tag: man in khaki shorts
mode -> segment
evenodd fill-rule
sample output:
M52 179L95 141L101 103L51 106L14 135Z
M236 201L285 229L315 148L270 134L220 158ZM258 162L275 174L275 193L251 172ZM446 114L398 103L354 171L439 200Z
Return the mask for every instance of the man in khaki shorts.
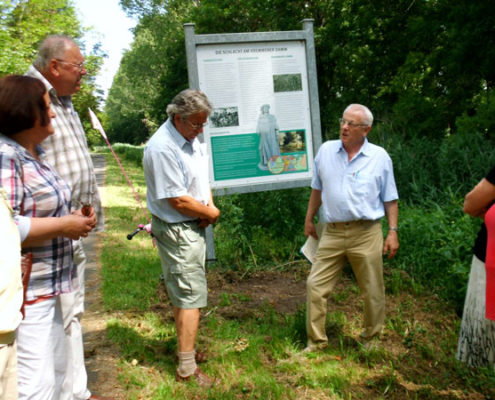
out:
M388 252L389 258L395 256L399 246L398 235L398 195L394 178L392 161L384 149L368 142L367 136L371 129L373 116L368 108L359 104L351 104L346 108L340 121L340 140L327 141L321 146L315 159L315 168L311 185L312 189L305 222L305 236L310 235L318 239L313 219L321 206L320 216L324 225L313 265L307 281L307 314L306 325L308 340L306 351L312 351L326 347L328 342L325 330L325 321L327 309L327 300L347 261L350 263L364 298L364 316L362 338L368 340L380 334L385 318L385 294L382 255ZM385 214L388 221L388 234L384 243L380 221Z
M188 89L179 93L167 107L168 119L155 133L145 146L143 164L147 187L147 204L152 216L152 232L156 238L168 293L174 309L174 316L178 339L178 353L179 363L175 377L177 381L188 381L193 377L200 386L211 387L216 380L203 373L197 365L201 357L195 350L195 344L200 318L200 308L207 306L207 286L205 272L205 227L216 222L221 213L214 205L208 177L208 158L205 145L200 143L197 137L202 131L212 110L212 106L204 93L196 90Z

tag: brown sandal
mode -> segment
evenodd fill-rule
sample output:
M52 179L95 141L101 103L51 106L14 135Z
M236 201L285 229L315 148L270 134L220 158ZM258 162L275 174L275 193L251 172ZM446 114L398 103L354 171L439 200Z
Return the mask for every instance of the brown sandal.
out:
M194 377L197 384L204 388L209 388L216 384L218 385L221 380L210 377L203 372L201 370L198 366L193 374L186 377L182 377L176 369L175 380L178 382L187 382L191 380L191 377Z
M196 351L195 354L195 359L196 363L204 363L208 361L208 356L206 352L198 351Z

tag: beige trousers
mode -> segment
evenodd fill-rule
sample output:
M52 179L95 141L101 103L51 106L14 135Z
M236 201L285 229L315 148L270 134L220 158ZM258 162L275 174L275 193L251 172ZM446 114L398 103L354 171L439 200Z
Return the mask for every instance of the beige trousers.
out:
M382 258L383 244L383 236L380 221L354 221L342 223L330 223L325 226L320 241L315 260L307 281L307 310L306 325L308 340L308 346L324 346L328 341L325 331L325 324L327 309L327 300L339 278L348 260L352 268L364 299L364 330L361 335L368 338L380 333L385 319L385 291L383 279L383 262Z

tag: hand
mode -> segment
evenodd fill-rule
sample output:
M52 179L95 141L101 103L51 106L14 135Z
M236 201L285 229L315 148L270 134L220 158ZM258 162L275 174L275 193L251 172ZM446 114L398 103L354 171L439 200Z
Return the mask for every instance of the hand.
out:
M398 233L395 231L389 231L384 244L383 253L384 255L388 253L388 259L394 258L399 248Z
M202 218L198 219L198 227L201 228L205 228L210 225L210 223L208 219L200 219Z
M92 210L92 205L90 204L84 204L81 209L81 213L85 216L89 216L91 214Z
M63 224L63 231L62 229L63 236L67 237L73 240L77 240L81 237L87 237L89 232L91 231L96 223L96 217L86 217L81 214L79 209L78 211L72 214L60 217Z
M90 218L90 219L95 222L92 223L92 228L93 230L96 225L97 220L96 218L96 214L93 206L89 205L90 206L84 206L80 209L73 212L73 214L81 216Z
M208 206L210 209L210 214L211 214L207 219L207 221L210 223L208 224L213 224L217 222L217 221L220 216L220 210L213 204L209 204Z
M306 237L312 236L313 237L317 240L318 240L318 237L316 231L315 225L313 221L311 220L306 220L305 222L304 233Z

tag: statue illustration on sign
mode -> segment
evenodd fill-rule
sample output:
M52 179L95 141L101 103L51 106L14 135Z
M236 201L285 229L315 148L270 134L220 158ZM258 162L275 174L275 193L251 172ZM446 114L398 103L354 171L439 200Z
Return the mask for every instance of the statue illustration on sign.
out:
M269 113L270 105L265 104L261 106L261 113L258 120L257 127L257 132L260 137L259 152L260 150L260 162L257 166L263 170L267 170L270 159L275 156L280 156L279 137L278 139L279 129L275 116Z

